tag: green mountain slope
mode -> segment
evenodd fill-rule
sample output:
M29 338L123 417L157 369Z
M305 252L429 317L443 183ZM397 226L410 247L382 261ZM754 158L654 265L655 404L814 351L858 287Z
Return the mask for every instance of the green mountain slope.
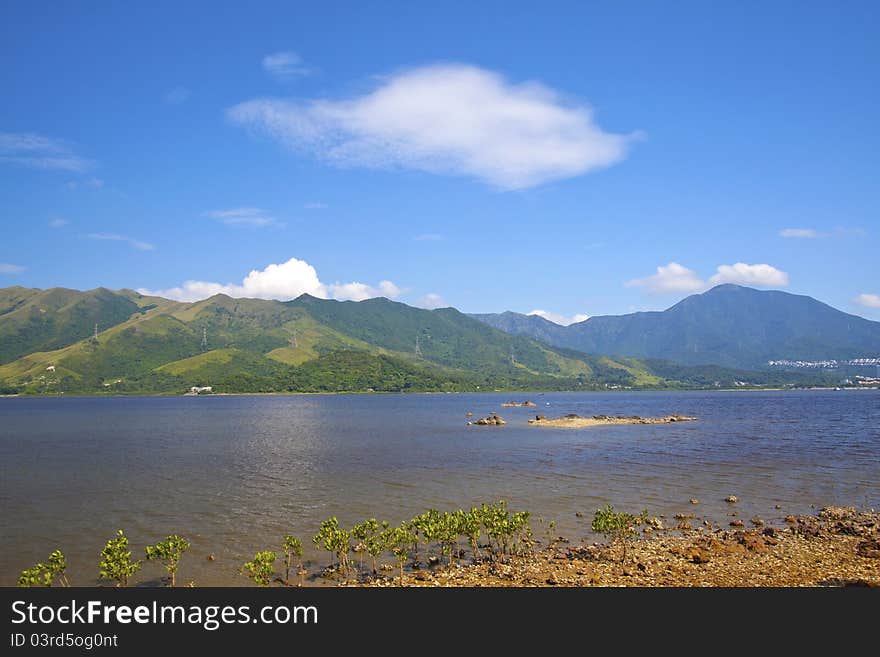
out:
M516 334L539 338L557 346L586 352L643 358L663 359L689 365L712 364L735 368L751 369L765 367L768 360L818 360L880 356L880 323L844 313L809 297L777 291L761 291L734 285L720 285L705 293L690 296L663 312L643 312L620 316L597 316L567 327L553 325L537 318L509 313L473 316L485 323Z
M22 336L22 319L38 311L42 333L33 350L0 365L0 391L38 394L69 393L183 392L192 386L212 386L216 392L318 392L531 389L603 389L609 387L680 387L750 379L740 372L696 371L664 362L590 355L504 332L450 308L429 311L378 298L355 303L332 301L306 296L287 302L215 296L196 303L182 303L126 291L95 290L87 292L11 288L0 294L0 334ZM94 323L100 324L97 339L92 338ZM17 350L28 348L18 339Z

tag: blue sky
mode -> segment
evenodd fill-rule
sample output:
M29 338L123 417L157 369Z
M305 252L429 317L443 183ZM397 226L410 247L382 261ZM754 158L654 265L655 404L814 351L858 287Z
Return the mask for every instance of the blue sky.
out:
M288 298L304 291L342 299L383 294L414 305L453 305L467 312L544 310L558 318L664 308L717 282L736 282L809 294L849 312L880 320L878 183L880 142L877 127L880 4L869 2L707 2L444 3L323 3L318 7L288 3L20 3L0 8L0 222L0 285L138 288L190 299L221 291L239 295Z

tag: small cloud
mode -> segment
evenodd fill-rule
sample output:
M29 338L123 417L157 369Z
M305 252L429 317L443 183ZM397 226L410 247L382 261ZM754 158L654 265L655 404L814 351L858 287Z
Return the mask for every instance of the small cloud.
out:
M404 291L391 281L383 280L375 287L357 282L327 285L321 282L314 267L304 260L291 258L283 263L269 265L261 270L252 270L239 284L189 280L177 287L161 290L138 289L139 293L189 302L203 299L220 293L239 298L260 298L286 301L307 293L315 297L357 301L379 296L394 298Z
M858 304L865 307L875 309L880 309L880 295L867 293L864 293L857 296L854 301Z
M90 239L105 241L117 241L126 243L136 250L145 251L155 250L155 246L153 244L130 237L118 234L102 233L93 233L86 236Z
M789 275L785 272L767 264L748 264L739 262L733 265L722 265L717 268L717 273L710 278L710 284L717 285L726 283L760 287L786 287L789 283Z
M60 228L69 224L69 220L62 217L56 217L49 221L48 225L52 228Z
M19 265L8 263L4 263L0 262L0 274L17 274L25 271L25 267Z
M443 235L435 233L429 233L425 234L421 234L414 237L414 241L440 241L444 240Z
M162 99L165 104L174 105L182 104L190 98L191 94L190 90L184 87L176 87L169 90L164 93Z
M345 300L360 301L371 298L381 297L385 297L389 299L394 299L401 295L404 291L392 282L387 280L383 280L375 287L357 282L348 283L342 284L338 283L328 286L330 296L335 299L340 300Z
M664 266L657 266L655 274L642 278L633 279L625 283L625 287L641 287L652 293L660 294L690 292L696 292L705 289L706 284L695 272L675 262L671 262Z
M378 86L366 94L342 100L321 99L298 101L255 99L234 106L227 112L231 121L260 132L294 150L309 152L335 166L381 169L407 169L443 175L469 176L502 190L525 189L556 180L567 179L616 164L624 159L637 134L623 135L603 131L594 120L590 106L571 103L559 93L536 82L512 83L496 72L466 65L438 65L417 68L380 79ZM263 61L267 70L283 60L276 55Z
M75 154L66 142L31 133L0 133L0 163L7 163L32 168L48 170L59 170L75 172L84 172L93 166L92 162Z
M308 202L303 205L304 208L313 210L320 209L325 209L329 206L325 203L321 202Z
M290 51L284 51L265 56L262 61L262 66L265 71L279 81L289 81L295 78L307 76L311 74L312 70L305 66L301 58L297 53Z
M227 225L247 225L255 227L268 227L272 226L279 227L285 225L260 208L246 207L223 210L215 210L203 213L202 215L218 221Z
M431 310L441 308L449 307L449 305L441 295L434 293L428 293L415 302L417 306Z
M811 228L787 228L779 231L779 236L785 238L815 239L824 236L824 235Z
M541 317L551 322L564 326L568 326L572 324L584 321L590 318L588 314L578 313L571 316L567 316L552 312L538 309L529 312L527 315L532 315Z

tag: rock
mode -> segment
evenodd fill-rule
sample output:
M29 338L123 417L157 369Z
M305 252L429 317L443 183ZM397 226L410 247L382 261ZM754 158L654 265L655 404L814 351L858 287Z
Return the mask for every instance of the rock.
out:
M663 530L663 523L659 518L655 517L651 517L646 520L646 524L652 528L656 530Z
M734 495L729 495L723 500L728 503L733 504L738 502L738 498Z
M777 510L783 509L782 508L782 506L778 504L776 504L774 508Z
M685 520L692 519L694 518L694 514L693 514L678 513L674 515L674 518L678 520Z
M568 419L576 419L580 418L580 416L574 413L568 413L570 414L566 414L564 417Z
M537 414L535 417L535 420L538 421L546 420L547 419L545 415L541 414Z
M696 498L692 498L689 500L690 504L695 505L699 504L699 500Z
M762 535L763 535L767 537L774 537L778 534L778 530L772 527L765 527L762 531Z
M853 518L857 513L855 507L826 507L821 509L818 515L821 519L828 521L838 521L847 520Z
M686 549L683 556L689 561L696 564L704 564L709 562L711 558L709 552L706 550L697 546L693 546Z
M576 512L575 515L578 518L583 518L584 516L585 515L581 512Z
M860 556L869 558L880 559L880 539L874 539L864 540L858 544L856 548L856 553Z
M757 527L761 527L765 524L763 520L760 518L756 516L757 517L754 517L750 520L751 524Z
M746 533L739 537L739 542L746 547L747 550L755 552L762 552L766 551L766 542L761 536L751 533Z
M423 570L419 570L414 573L414 578L418 581L428 581L430 577L428 573Z
M793 515L786 515L784 519L785 523L793 525L797 524L797 517Z
M209 554L207 557L207 561L214 561L215 559L215 555L213 554Z
M473 413L472 412L468 412L464 415L467 417L473 417Z
M484 418L481 418L475 421L473 424L483 426L494 426L503 425L507 422L500 416L496 414L492 414Z
M693 527L692 527L691 523L686 520L683 520L678 523L676 528L679 530L683 531L687 531L692 530Z
M736 519L732 521L728 524L732 527L743 527L744 525L743 521L740 519Z

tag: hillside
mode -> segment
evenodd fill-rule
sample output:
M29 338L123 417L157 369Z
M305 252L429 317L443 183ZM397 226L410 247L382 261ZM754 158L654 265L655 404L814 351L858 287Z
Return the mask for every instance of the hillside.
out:
M181 392L194 385L211 385L219 392L358 391L602 388L608 385L663 385L663 381L636 362L619 362L557 349L524 336L513 336L489 327L453 309L423 310L381 298L356 303L331 301L307 296L288 302L231 298L222 294L194 303L180 303L127 291L32 290L13 288L1 291L0 331L6 356L0 367L0 390L38 394L106 392ZM97 340L93 336L95 323L99 325Z
M816 360L876 357L880 354L880 322L874 322L839 311L810 297L778 291L761 291L734 285L720 285L702 294L692 295L663 312L642 312L619 316L597 316L567 327L556 325L539 318L510 313L472 316L484 323L515 334L538 338L556 346L587 352L639 358L663 359L686 365L718 365L726 367L750 369L765 367L769 360Z

